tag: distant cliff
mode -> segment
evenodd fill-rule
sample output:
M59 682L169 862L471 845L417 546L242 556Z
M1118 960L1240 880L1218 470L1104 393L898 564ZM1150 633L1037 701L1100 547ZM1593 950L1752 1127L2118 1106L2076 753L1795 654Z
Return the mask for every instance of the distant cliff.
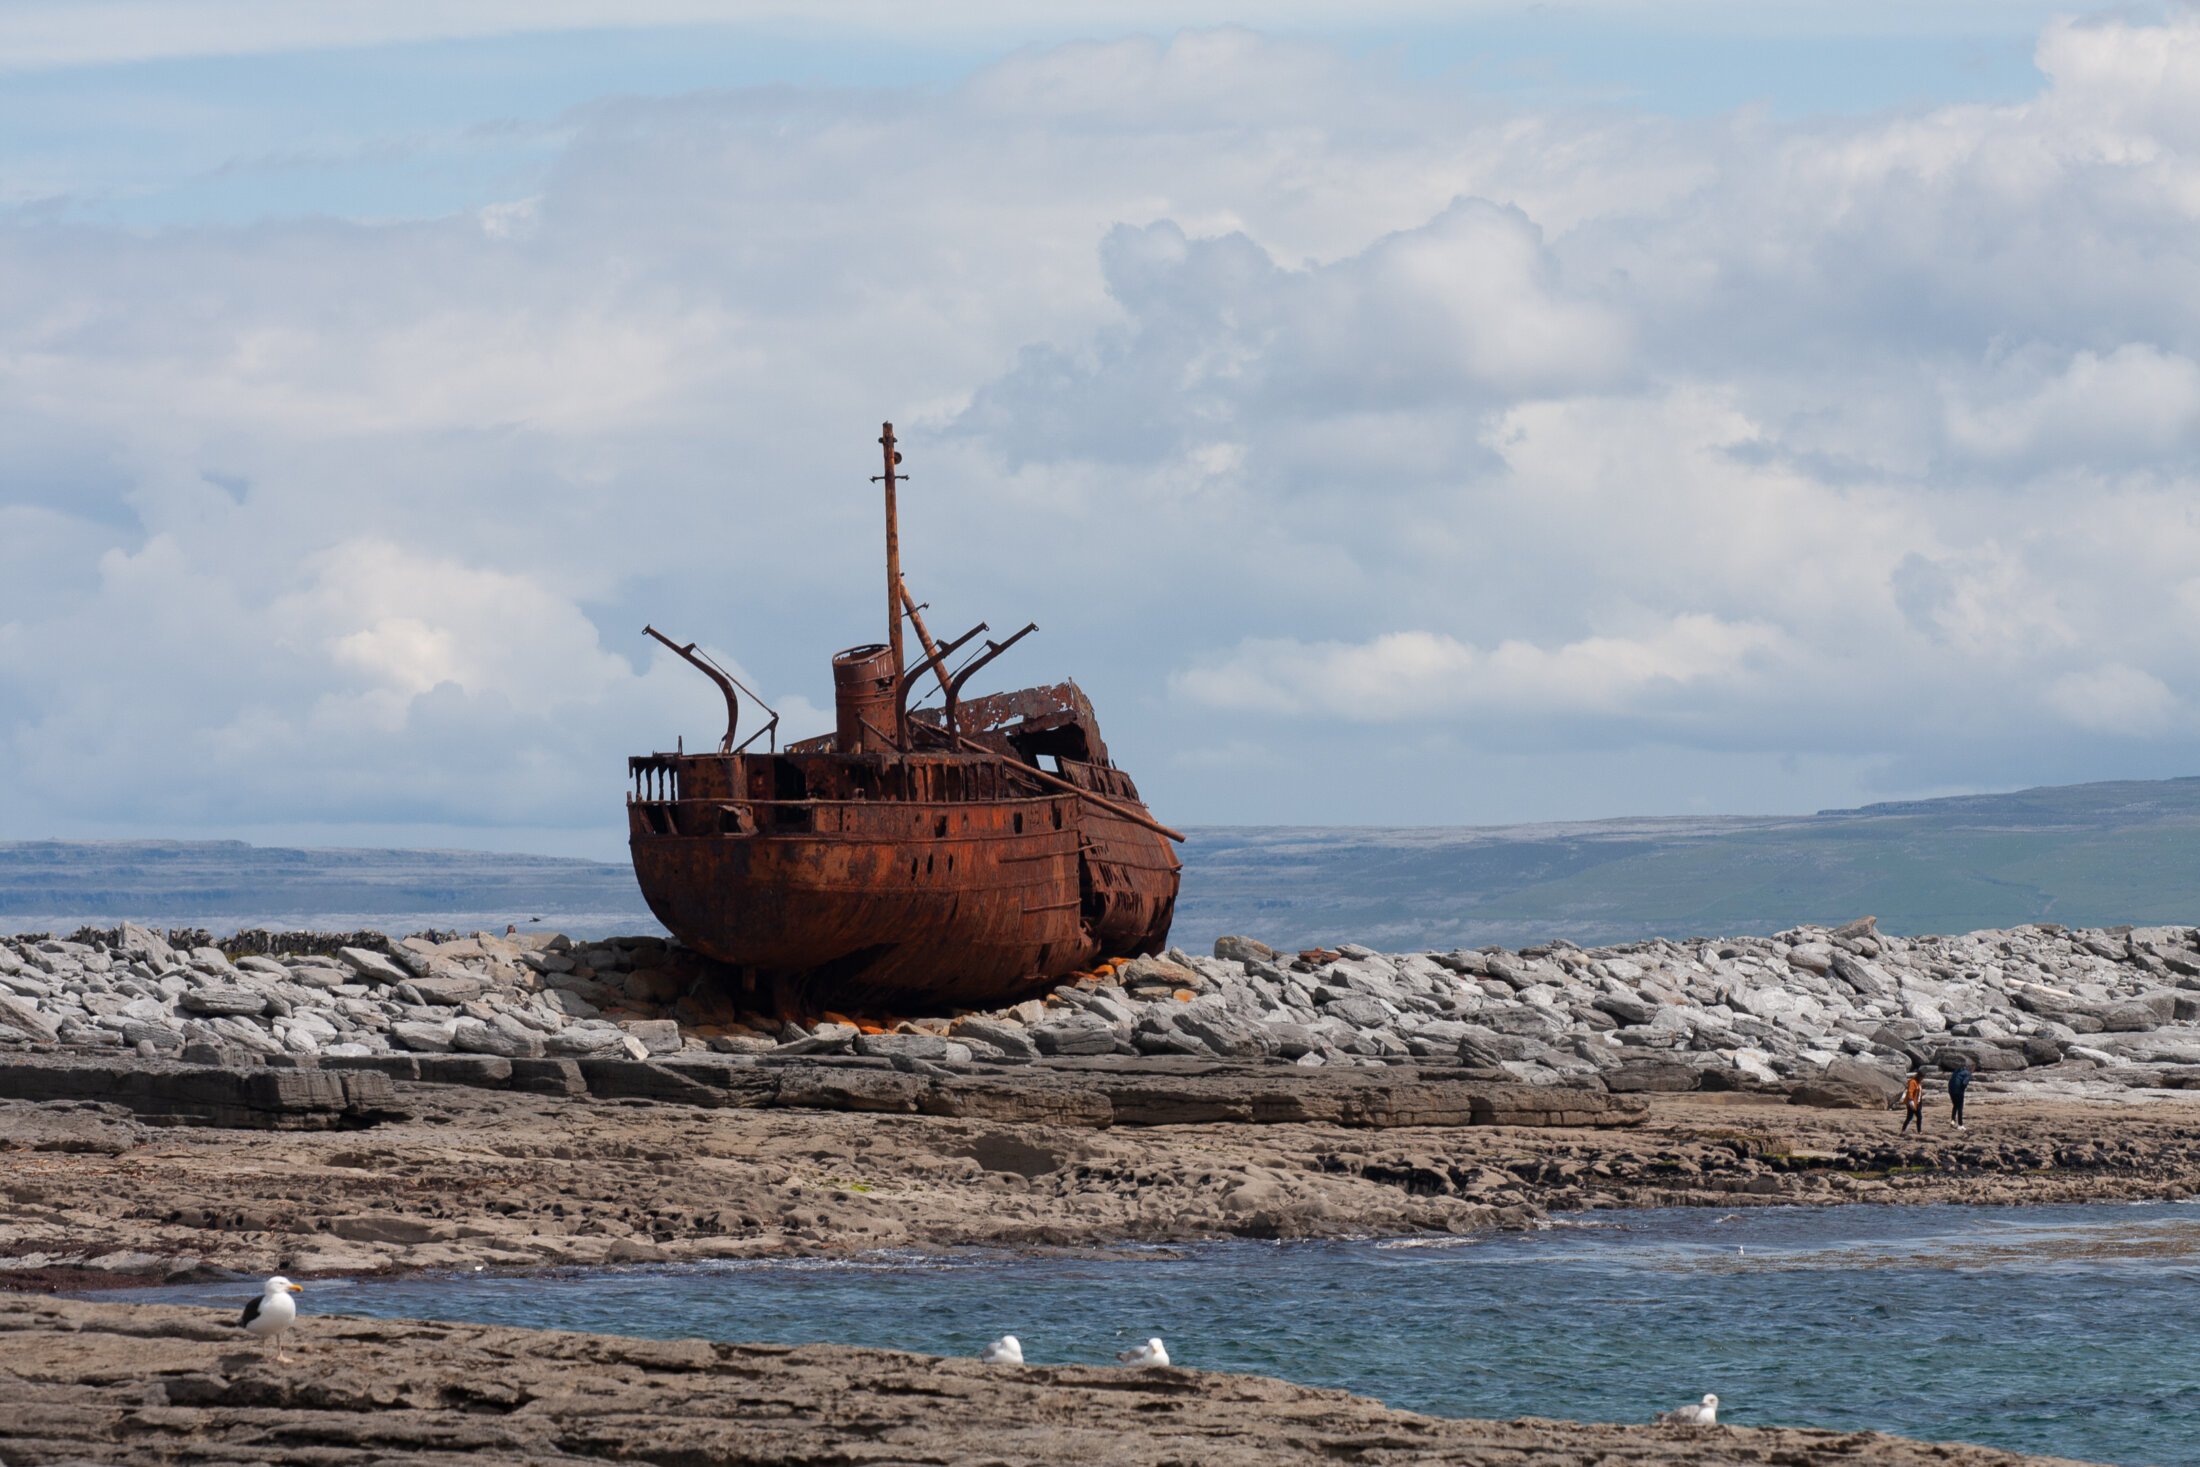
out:
M2042 920L2072 925L2200 923L2200 777L2153 782L2112 782L1869 806L1802 817L1625 819L1582 823L1476 828L1199 828L1188 832L1185 882L1172 941L1197 951L1223 933L1243 933L1289 949L1352 940L1388 948L1519 945L1556 935L1589 945L1656 935L1769 934L1799 922L1839 923L1869 913L1894 934L1957 933Z

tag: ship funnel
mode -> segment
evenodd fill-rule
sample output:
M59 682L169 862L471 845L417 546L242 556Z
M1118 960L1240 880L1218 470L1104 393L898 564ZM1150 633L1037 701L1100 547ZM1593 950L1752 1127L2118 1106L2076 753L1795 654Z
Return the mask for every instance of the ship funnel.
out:
M884 644L866 644L840 652L832 658L837 724L836 744L838 753L885 752L892 748L892 731L896 722L896 672L892 649Z

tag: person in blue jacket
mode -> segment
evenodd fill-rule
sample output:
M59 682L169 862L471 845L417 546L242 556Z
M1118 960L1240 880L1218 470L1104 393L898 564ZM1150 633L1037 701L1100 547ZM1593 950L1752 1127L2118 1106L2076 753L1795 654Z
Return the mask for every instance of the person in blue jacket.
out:
M1966 1061L1959 1059L1956 1068L1947 1081L1952 1108L1952 1119L1956 1129L1964 1129L1964 1111L1966 1091L1972 1078L1972 1073Z

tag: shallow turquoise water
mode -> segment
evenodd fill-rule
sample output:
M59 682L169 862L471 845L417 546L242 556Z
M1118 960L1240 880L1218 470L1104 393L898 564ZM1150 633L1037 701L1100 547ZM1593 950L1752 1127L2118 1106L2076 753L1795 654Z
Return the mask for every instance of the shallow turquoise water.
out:
M1230 1243L1079 1257L979 1253L625 1268L511 1276L485 1274L314 1284L300 1302L307 1310L426 1317L640 1335L858 1344L967 1355L1004 1330L1022 1338L1028 1361L1106 1363L1125 1345L1159 1333L1180 1365L1277 1375L1442 1415L1631 1421L1716 1390L1725 1421L1875 1429L2116 1463L2200 1464L2200 1206L2163 1205L2042 1208L1865 1207L1597 1214L1538 1233L1420 1242ZM240 1304L248 1289L214 1284L100 1296Z

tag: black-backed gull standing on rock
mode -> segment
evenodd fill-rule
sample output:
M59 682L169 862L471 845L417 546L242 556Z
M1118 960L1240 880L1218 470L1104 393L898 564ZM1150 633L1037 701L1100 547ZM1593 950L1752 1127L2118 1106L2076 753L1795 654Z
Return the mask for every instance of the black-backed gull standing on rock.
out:
M285 1362L280 1339L296 1319L296 1304L291 1295L302 1292L301 1287L281 1276L267 1279L261 1296L250 1301L245 1307L238 1321L239 1326L254 1337L275 1342L277 1362Z

